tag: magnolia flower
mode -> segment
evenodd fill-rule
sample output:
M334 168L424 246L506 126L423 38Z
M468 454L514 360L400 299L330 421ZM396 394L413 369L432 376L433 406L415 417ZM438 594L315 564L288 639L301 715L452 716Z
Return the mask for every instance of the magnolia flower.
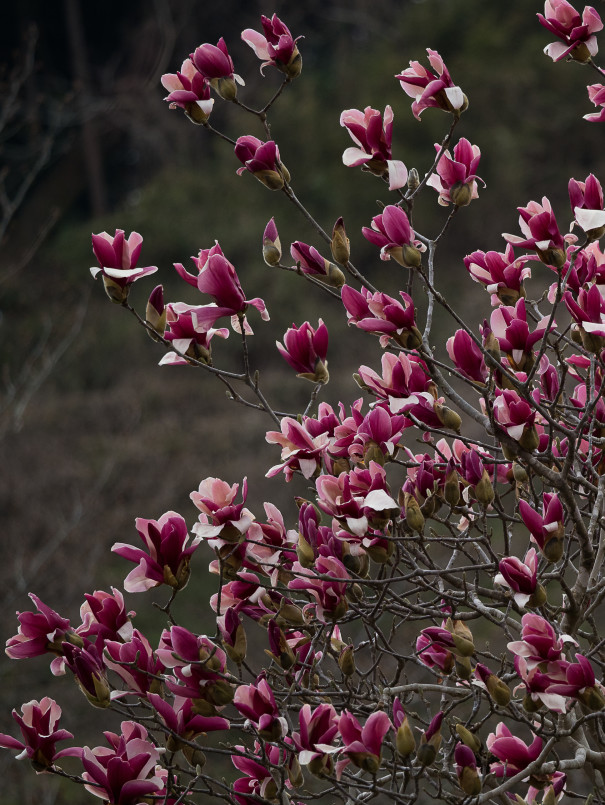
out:
M299 241L296 241L291 244L291 255L302 273L313 276L320 281L333 287L340 288L344 285L345 279L343 272L335 265L330 261L323 257L316 248Z
M12 659L19 659L39 656L49 652L62 655L64 641L68 639L71 632L69 619L64 618L45 604L34 593L29 593L29 596L36 606L38 613L18 612L19 627L17 635L6 641L6 654Z
M373 218L371 228L363 227L362 233L366 239L380 247L380 256L382 260L388 260L392 258L401 265L405 267L419 267L421 260L420 252L425 250L420 241L416 240L407 215L399 206L389 205L384 208L383 212Z
M558 495L551 493L543 493L543 503L541 516L524 500L519 500L519 513L524 523L531 533L531 540L538 546L545 557L551 562L556 562L562 554L564 531L564 510Z
M189 565L191 556L202 538L197 536L189 547L185 547L189 539L187 526L184 519L176 512L168 511L158 521L136 518L136 527L146 550L122 543L115 543L111 550L129 561L137 563L137 567L127 577L123 585L127 592L142 592L162 584L167 584L176 590L184 589L188 581L190 573Z
M164 74L161 78L161 83L170 94L163 99L169 102L169 108L182 108L189 119L196 124L205 124L208 120L213 107L214 101L210 96L210 85L208 81L198 70L190 59L186 59L181 66L181 70L174 74Z
M241 35L242 40L252 48L256 54L263 62L260 68L261 74L265 66L272 65L285 74L289 80L299 77L302 67L302 58L295 43L302 37L293 38L288 28L274 13L271 18L261 15L261 22L264 35L252 29L245 29Z
M388 177L390 190L395 190L405 186L408 176L408 172L404 163L398 160L393 160L391 151L393 116L392 108L387 105L384 114L384 121L379 111L367 106L363 112L356 109L345 110L341 113L340 125L347 128L351 137L358 147L346 148L342 158L344 165L352 167L362 166L363 169L380 176Z
M538 589L537 572L538 559L535 549L531 548L527 553L523 561L514 556L506 557L499 562L499 572L494 579L494 583L507 587L513 591L513 598L520 607L526 606L535 595Z
M468 100L460 88L454 85L448 70L437 51L427 48L428 58L432 71L426 68L416 61L410 62L410 67L395 76L405 93L413 98L412 109L414 116L418 119L425 108L436 107L458 115L468 107Z
M96 591L92 594L85 594L85 601L80 608L80 616L83 623L75 630L83 639L98 635L104 640L110 639L124 641L132 638L133 628L130 618L136 614L132 611L126 612L123 596L120 591L112 587L112 593L101 591Z
M143 238L139 233L133 231L126 240L123 230L116 230L115 235L111 236L106 232L92 235L93 251L100 267L91 267L90 271L93 277L102 275L106 292L110 299L118 304L122 304L126 302L132 283L144 276L158 271L157 266L150 266L142 268L136 268L141 249Z
M490 771L498 777L511 777L522 771L532 762L538 758L542 750L543 742L540 737L534 735L530 747L519 738L513 735L506 725L501 722L496 726L496 731L488 736L486 743L488 750L501 762L495 762L490 765Z
M605 229L605 217L603 191L600 183L593 174L590 174L583 183L574 179L569 179L568 188L570 203L575 220L591 240L595 240L602 236Z
M600 122L605 121L605 85L601 84L588 85L587 87L589 99L595 106L602 108L598 111L590 114L584 115L584 119L590 122Z
M534 363L533 348L536 343L542 341L547 331L549 332L556 327L556 322L553 320L549 328L550 316L545 316L538 322L533 332L530 333L527 318L525 300L521 297L514 306L501 305L492 312L490 323L492 332L497 339L501 350L507 355L511 368L515 371L528 371Z
M263 237L262 248L263 258L266 264L270 266L274 266L279 264L281 259L282 253L281 243L274 218L271 218L264 231Z
M332 742L339 732L338 717L334 708L330 703L319 704L313 711L309 704L304 704L299 712L299 731L292 734L293 741L299 753L298 758L301 765L308 765L311 773L320 773L323 769L330 770L333 764L330 755L335 752L336 748L332 746Z
M74 737L71 733L58 727L61 714L61 707L50 697L45 697L39 701L33 700L22 705L20 715L16 710L12 710L12 716L19 726L24 740L20 741L7 734L0 733L0 747L19 750L18 760L27 757L31 762L35 770L39 773L51 768L58 759L68 756L81 756L83 750L79 747L67 748L57 751L55 747L57 742L67 740Z
M145 635L135 629L130 639L126 642L106 641L104 645L104 662L107 668L114 671L126 685L126 690L117 692L113 691L111 695L112 700L123 696L129 693L140 696L144 696L150 691L156 691L161 688L160 676L165 670L164 665L157 659L149 642Z
M341 292L341 298L347 312L348 323L354 325L364 331L380 335L380 344L383 348L387 347L392 339L406 348L412 349L420 344L422 337L416 325L414 304L412 299L407 293L400 291L402 302L382 292L374 293L363 287L360 292L345 284Z
M288 726L286 719L280 715L272 689L266 679L258 678L255 685L240 685L235 692L233 704L256 728L260 737L270 741L276 741L287 734Z
M227 338L230 331L226 328L215 328L211 326L206 314L205 308L180 302L168 304L166 308L166 317L167 329L163 335L164 339L171 342L176 351L167 352L160 361L158 365L189 365L187 358L191 358L202 363L210 365L212 361L211 339L215 336ZM211 309L212 317L217 311L216 305L206 306Z
M337 777L341 774L345 766L351 761L358 767L373 774L377 772L381 764L383 740L388 731L393 727L391 721L385 712L380 711L372 713L362 728L359 720L346 709L338 719L338 728L344 744L343 753L347 756L346 760L337 762Z
M572 235L561 236L549 199L543 197L542 204L531 200L526 207L517 208L520 213L519 224L524 237L504 233L503 237L511 244L535 251L542 262L560 269L564 265L566 258L566 242L575 242L576 238Z
M251 135L245 135L238 138L234 149L236 157L242 162L244 167L237 169L238 176L247 170L250 172L270 190L279 190L283 188L284 182L290 180L290 176L287 170L280 160L278 145L272 140L264 142Z
M515 304L519 298L525 296L523 281L531 276L531 268L526 263L526 258L515 259L512 245L508 244L504 253L492 251L475 251L464 258L465 265L473 280L482 284L491 295L492 306L502 304L509 305Z
M297 372L297 376L307 379L315 383L326 384L330 378L327 367L328 329L320 318L317 330L312 327L309 322L305 322L298 328L294 325L288 329L284 336L284 344L276 342L278 350L287 363Z
M524 449L533 450L538 446L538 437L534 422L536 414L535 410L523 399L519 395L516 391L507 389L495 389L496 398L493 407L494 419L508 434L511 438L518 442Z
M572 59L584 63L589 62L598 52L597 40L594 34L603 28L603 24L599 15L594 8L587 6L581 16L567 0L546 0L544 15L537 14L540 23L561 41L547 45L544 52L556 62L561 60L568 56Z
M215 46L206 43L198 47L190 57L197 70L206 78L219 96L228 101L234 100L237 94L237 84L243 85L244 83L240 76L234 74L234 66L223 38L221 38Z
M479 147L462 138L453 149L453 159L448 149L444 152L437 163L436 170L428 179L427 184L435 189L439 194L438 203L447 206L450 202L457 207L469 205L470 201L478 197L477 180L481 181L485 187L483 180L476 174L481 155ZM437 152L441 152L441 144L434 144Z

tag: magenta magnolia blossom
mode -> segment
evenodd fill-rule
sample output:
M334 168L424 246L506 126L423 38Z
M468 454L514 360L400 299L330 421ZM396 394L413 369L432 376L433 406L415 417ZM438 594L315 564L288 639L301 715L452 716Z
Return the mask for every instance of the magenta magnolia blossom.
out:
M308 765L315 774L324 768L330 768L332 764L330 755L336 750L331 744L339 732L338 717L332 704L324 703L311 710L310 704L304 704L299 712L299 731L293 733L292 737L299 754L299 762L303 765Z
M319 383L325 384L329 378L327 367L328 329L320 318L317 330L312 327L309 322L305 322L298 328L293 324L292 328L288 329L284 336L284 344L276 342L278 350L287 363L297 372L297 376Z
M541 517L525 500L519 500L519 513L531 535L531 540L536 544L549 561L556 561L560 558L562 551L562 542L564 534L564 510L558 495L551 493L543 493L543 504Z
M399 206L389 205L384 208L383 212L373 218L371 228L363 227L362 232L365 238L379 247L382 260L394 259L404 267L419 267L421 258L420 253L424 248L420 241L416 240L407 215Z
M132 611L126 612L124 598L120 591L112 587L112 593L101 591L96 591L92 594L85 594L85 600L80 609L80 616L83 622L76 630L77 634L85 638L89 638L93 636L99 636L104 640L110 639L117 640L127 640L131 638L133 631L133 627L130 618L136 614Z
M233 701L234 706L255 726L260 736L266 740L276 741L287 733L288 727L286 719L280 715L273 692L266 679L260 677L254 685L240 685L236 690Z
M350 760L362 770L375 774L380 767L382 755L382 744L385 736L393 726L387 714L381 711L372 713L362 727L358 719L346 709L338 719L338 728L344 744L343 753L347 756L347 760L340 761L337 765L339 775Z
M19 623L18 634L6 641L6 654L12 659L19 659L39 656L49 652L57 654L62 654L64 642L73 631L70 627L70 622L46 605L34 593L29 593L29 596L36 606L38 613L26 612L17 612Z
M218 537L229 542L238 542L249 528L254 519L254 515L244 506L247 495L247 478L242 479L242 503L233 503L239 489L239 484L230 485L221 479L210 477L201 482L197 491L191 493L190 497L195 506L202 512L199 518L199 522L192 529L200 538L207 539Z
M543 51L556 62L561 60L568 56L577 61L585 63L591 60L598 51L597 41L594 34L603 28L603 24L599 15L594 8L589 6L585 7L581 17L574 7L566 0L546 0L544 15L538 14L538 19L543 26L557 37L560 41L549 44Z
M458 370L466 377L478 383L484 385L489 375L489 367L486 365L483 353L480 347L465 330L457 330L454 336L450 337L446 343L447 351L450 358Z
M479 147L462 138L453 149L453 159L449 151L445 151L437 163L436 170L428 179L427 184L439 192L439 204L446 206L451 203L457 206L467 206L471 200L478 198L477 180L485 184L476 172L481 158ZM441 149L441 144L434 144L438 154Z
M585 115L584 114L584 119L590 122L601 122L605 121L605 85L601 84L588 85L587 87L589 99L595 106L602 108L599 111Z
M18 758L28 758L37 772L41 772L53 766L56 760L68 756L81 756L83 750L79 747L72 747L56 751L56 743L73 738L72 733L58 727L61 714L61 709L55 701L47 696L39 701L33 700L22 705L20 715L16 710L12 710L12 716L19 726L24 740L20 741L7 734L0 733L0 747L19 750Z
M280 424L281 432L269 430L266 434L266 441L271 444L278 444L282 447L281 458L281 464L275 465L267 472L267 477L271 477L283 470L287 481L291 480L294 472L299 471L309 480L322 466L323 457L330 443L329 434L323 432L315 436L311 435L302 424L290 417L283 417Z
M200 697L215 705L225 705L233 699L233 691L226 679L226 653L207 637L203 635L196 635L183 627L173 626L168 630L164 630L156 656L165 667L172 669L174 676L168 678L166 684L175 695L195 699Z
M521 297L514 306L501 305L493 311L490 321L491 329L499 344L500 349L507 355L510 364L514 371L528 371L534 363L533 347L544 338L546 332L556 328L556 321L550 322L550 316L543 317L537 324L534 331L530 333L527 318L525 300Z
M289 590L302 590L308 592L315 602L316 615L319 620L325 623L327 618L335 621L342 617L347 610L348 606L346 596L349 574L343 563L334 556L329 557L319 556L314 564L313 568L306 569L299 562L295 562L292 567L293 578L288 584ZM328 578L319 578L321 576Z
M243 80L235 74L233 62L228 52L224 39L221 37L216 46L207 43L198 47L190 57L197 70L208 80L210 84L220 97L230 101L234 100L237 94L237 83L244 85Z
M487 291L492 295L491 300L493 305L504 304L508 305L515 304L519 298L525 296L523 281L531 276L531 269L526 263L526 258L514 258L514 251L512 245L508 244L504 253L492 251L475 251L464 258L465 265L473 280L484 285Z
M111 550L129 561L137 563L137 567L127 577L123 585L128 592L141 592L163 584L167 584L177 590L184 588L189 578L190 572L189 566L190 558L202 538L196 537L189 547L185 547L189 539L187 526L183 518L175 512L168 511L158 521L137 518L136 527L146 550L141 549L122 543L115 543Z
M159 766L159 752L155 745L149 741L146 729L134 721L124 721L121 725L122 731L120 735L109 732L103 733L110 747L83 748L82 763L84 767L83 778L87 783L85 787L90 793L114 805L137 805L148 796L164 796L167 772Z
M530 450L535 449L538 445L536 432L534 423L536 414L533 408L513 390L505 389L495 389L496 398L493 407L494 419L508 434L511 438L520 443L523 448Z
M156 266L137 268L137 263L139 258L143 240L142 236L136 232L132 232L127 240L123 230L116 230L115 235L111 236L106 232L92 235L93 251L100 267L94 267L90 269L92 276L102 275L106 291L111 300L122 305L126 300L132 283L144 276L153 273L158 270Z
M237 169L238 176L247 170L250 172L270 190L279 190L283 188L284 182L290 179L289 173L280 160L279 149L275 142L271 140L264 142L251 135L245 135L238 138L235 147L235 154L244 167Z
M213 107L214 101L210 96L210 86L208 81L198 70L190 59L186 59L181 66L181 70L174 74L164 74L161 78L161 83L170 94L163 99L169 102L170 108L182 108L189 119L198 124L203 124L207 122Z
M343 287L345 280L342 271L330 261L323 257L317 249L305 243L298 241L291 243L291 255L302 273L310 275L327 284L338 288Z
M302 58L295 43L302 37L293 38L288 28L274 13L270 19L262 14L261 19L263 34L251 29L247 29L242 32L241 37L254 51L263 62L260 69L262 74L264 66L273 65L291 79L295 78L300 74L302 67Z
M499 562L499 572L494 579L494 583L509 587L513 592L513 597L516 603L522 607L528 603L537 589L537 569L538 559L535 549L531 548L527 553L523 561L514 556L506 557Z
M167 329L162 336L172 343L176 351L167 352L160 361L160 365L189 365L188 357L206 364L211 363L211 340L215 335L226 339L229 335L229 330L225 328L212 328L206 314L206 308L180 303L167 304L166 315ZM208 306L213 316L216 311L216 307ZM203 314L199 321L198 314L201 310Z
M410 62L410 67L395 76L400 82L402 88L410 97L414 98L412 109L414 115L418 120L423 110L429 107L436 107L458 115L468 107L468 100L460 88L454 84L442 58L437 51L427 48L428 60L432 69L425 68L417 61Z
M382 292L373 293L364 287L359 291L345 284L341 292L341 298L347 312L348 323L353 324L362 330L380 335L380 344L383 348L387 347L392 338L406 348L412 348L420 343L421 335L416 326L414 304L412 299L407 293L400 291L402 302Z
M543 742L539 736L534 736L530 747L512 733L504 723L500 722L497 726L495 733L491 733L486 740L487 749L500 761L491 764L490 771L498 777L511 777L522 771L532 762L537 759L542 750Z
M565 291L564 296L565 304L580 329L584 346L591 352L600 352L605 341L605 298L598 284L591 284L588 290L581 288L575 300L571 291Z
M531 200L526 207L517 208L520 213L519 224L524 237L508 234L504 234L505 239L511 244L535 251L542 262L560 269L564 265L566 258L566 242L573 242L577 239L572 235L562 236L548 199L544 196L541 204Z
M122 680L125 686L124 691L112 691L111 698L120 698L128 693L144 696L150 691L161 689L161 681L160 676L164 671L164 665L157 659L149 642L145 635L135 629L127 642L106 641L104 645L104 662L107 668L114 671Z
M392 139L393 113L391 107L387 105L384 114L384 121L379 111L367 106L363 112L356 109L345 110L341 113L340 125L346 127L356 146L347 148L343 154L343 162L346 166L355 167L359 166L379 176L388 177L390 190L395 190L405 186L408 176L407 168L402 161L392 159L391 143Z
M557 662L563 658L563 653L566 642L576 643L573 639L566 635L558 637L552 625L538 614L528 613L522 617L522 640L508 643L508 649L515 654L525 659L530 669L545 663Z
M583 183L572 178L568 181L568 189L571 208L577 223L587 234L592 239L596 239L602 236L605 225L605 217L603 191L600 183L593 174L590 174Z

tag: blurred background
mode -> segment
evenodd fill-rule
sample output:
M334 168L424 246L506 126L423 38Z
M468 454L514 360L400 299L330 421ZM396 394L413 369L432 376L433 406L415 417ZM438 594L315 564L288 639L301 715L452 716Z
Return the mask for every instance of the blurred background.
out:
M159 0L89 3L78 0L21 0L2 9L0 84L0 631L3 641L16 633L15 611L29 609L28 590L77 624L84 593L120 585L131 567L108 552L114 541L137 542L134 517L156 518L173 508L193 524L197 516L188 496L210 474L233 483L249 477L249 507L262 519L262 502L269 499L281 507L291 528L297 520L291 496L308 493L303 483L264 478L279 453L263 441L269 418L225 400L223 387L210 376L189 367L156 367L163 353L125 311L108 302L101 283L92 281L90 232L138 231L145 237L140 265L159 265L159 273L134 285L130 300L143 313L149 291L162 281L167 301L205 302L171 268L217 240L235 265L248 297L263 296L273 319L266 325L252 314L251 361L261 371L261 385L276 408L295 412L305 407L310 389L279 357L274 345L289 325L323 317L329 323L331 381L321 399L349 404L358 396L350 376L361 362L379 365L375 342L347 328L340 304L301 279L266 267L261 258L262 232L274 215L286 256L292 239L325 249L310 227L280 193L270 193L248 174L238 177L231 147L166 106L159 76L176 70L197 45L225 37L237 71L247 82L239 97L259 109L279 85L280 75L270 67L262 79L256 56L239 38L244 27L260 28L260 15L276 12L300 39L304 71L278 101L269 121L298 196L328 231L342 214L351 240L353 261L379 287L395 296L408 279L396 264L382 262L360 231L390 198L384 186L373 177L342 165L341 154L352 143L338 122L342 109L392 106L395 114L393 154L424 175L451 121L440 110L427 110L418 123L394 76L430 47L439 51L471 102L456 133L482 148L480 174L487 184L479 199L458 214L438 251L437 284L476 326L490 311L488 295L468 278L461 257L476 249L503 251L502 232L517 232L517 207L548 194L563 230L571 219L567 194L568 177L583 180L591 170L603 181L603 128L581 120L592 108L585 90L596 74L576 64L553 64L541 51L551 38L534 17L543 4L527 0L487 3L482 0L307 0L300 2ZM96 740L97 719L70 681L51 679L46 657L24 662L0 661L0 731L18 735L9 710L30 699L53 694L64 706L65 724L80 744ZM88 793L36 775L2 751L0 802L22 805L91 802ZM182 623L199 632L209 628L207 601L216 584L204 573L209 555L202 549L195 555L193 580L176 612ZM217 99L211 125L233 137L262 133L258 120ZM447 215L430 189L417 205L415 224L428 237L438 234ZM213 346L215 365L239 370L239 342L235 335ZM129 595L127 608L140 610L138 624L156 638L163 624L146 613L148 603ZM456 326L439 315L434 342L443 345Z

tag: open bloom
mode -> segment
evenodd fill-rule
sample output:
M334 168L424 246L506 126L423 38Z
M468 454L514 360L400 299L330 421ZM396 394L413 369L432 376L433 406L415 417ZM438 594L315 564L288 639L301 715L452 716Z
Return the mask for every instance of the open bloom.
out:
M190 572L189 566L190 558L202 538L195 538L189 547L185 547L189 539L187 526L183 518L175 512L169 510L157 521L137 517L136 528L145 546L145 551L123 543L114 544L112 551L138 565L127 577L123 585L128 592L141 592L165 583L177 590L184 588L189 578Z
M531 276L531 269L526 263L526 258L515 259L512 245L508 244L504 253L492 251L475 251L464 258L465 265L473 280L482 284L491 295L492 305L504 304L509 305L515 304L519 298L526 296L522 281Z
M595 84L593 85L588 85L587 88L590 101L597 107L601 107L599 111L590 114L584 115L584 119L590 122L601 122L605 121L605 85L601 84Z
M385 712L380 711L372 713L362 727L357 718L346 709L338 719L338 728L343 740L344 745L343 752L347 757L346 761L341 761L337 764L339 774L350 759L358 767L373 774L377 772L381 763L382 751L382 744L385 736L392 727L391 721Z
M380 256L382 260L388 260L392 258L401 265L405 267L416 267L420 265L421 257L420 253L424 248L420 241L416 240L407 215L401 208L395 205L389 205L384 208L383 212L372 219L371 228L363 227L362 233L366 239L380 247Z
M504 723L500 722L497 726L495 733L491 733L486 740L487 749L500 761L491 764L490 771L498 777L511 777L522 771L532 762L537 759L542 750L543 742L539 736L533 736L533 741L529 746L513 734Z
M503 235L508 242L514 245L535 251L542 262L560 269L564 265L566 258L566 242L575 242L576 238L572 235L561 236L560 231L549 200L544 196L541 204L531 200L526 207L518 207L520 214L519 225L524 237L508 234Z
M585 7L581 17L574 7L566 0L546 0L544 15L538 14L538 19L543 26L557 37L560 41L549 44L543 51L556 62L568 57L583 63L590 61L598 51L597 41L594 34L603 28L603 24L599 15L594 8L589 6Z
M293 38L288 28L274 13L271 18L261 15L261 22L264 35L252 29L245 29L241 35L242 40L252 48L256 54L263 62L260 69L262 74L264 66L272 65L285 74L290 80L299 76L302 68L302 58L296 44L301 37Z
M240 685L235 692L233 704L256 728L260 736L266 740L276 741L287 733L288 727L286 719L280 715L273 692L266 679L260 677L254 685Z
M213 107L214 101L210 96L210 86L208 81L197 69L190 59L186 59L181 66L181 70L173 74L164 74L161 78L161 83L170 94L163 99L169 102L169 108L182 108L189 119L196 124L203 124L207 122Z
M337 750L332 746L332 742L339 733L338 717L332 704L324 703L311 710L310 704L304 704L299 712L299 731L293 733L292 737L299 754L299 762L303 765L309 765L310 770L315 774L325 768L330 769L333 764L330 755Z
M139 233L133 231L126 240L123 230L116 230L115 235L111 236L106 232L92 235L93 251L100 267L94 267L90 269L92 276L102 275L106 292L110 299L119 304L123 304L126 300L132 283L144 276L158 271L157 266L150 266L142 268L137 268L137 263L140 255L143 239Z
M362 112L356 109L345 110L341 113L340 125L346 127L356 146L347 148L343 154L343 162L346 166L355 167L359 166L375 175L388 177L390 191L403 187L407 183L408 174L406 166L400 160L393 160L391 148L392 138L393 113L391 107L387 105L383 117L378 110L368 107Z
M284 344L276 342L278 351L291 367L297 371L298 376L315 382L324 384L328 382L329 378L327 366L328 330L321 318L316 330L308 322L304 322L298 329L295 325L288 329L284 336Z
M11 736L0 733L0 747L19 750L18 759L28 757L37 773L43 771L51 767L57 759L67 756L79 756L83 753L80 747L67 748L57 751L55 746L57 742L67 740L74 737L71 733L58 727L61 714L61 707L50 697L45 697L39 701L33 700L22 705L20 715L16 710L12 710L13 717L19 726L24 740L20 741Z
M142 633L135 629L130 639L126 642L106 641L104 645L104 662L107 668L114 671L122 680L126 686L124 691L112 691L111 698L120 698L127 693L144 696L150 691L161 689L161 683L159 676L164 672L164 666L155 656L149 641Z
M34 593L29 593L29 596L36 606L38 613L29 612L17 613L19 622L18 634L6 641L6 654L12 659L19 659L39 656L49 652L57 654L62 654L62 645L71 631L69 620L63 617L46 605Z
M439 204L446 206L451 202L456 206L466 206L474 199L478 197L477 180L486 185L476 173L481 156L479 147L462 138L453 149L453 159L449 151L445 151L437 163L436 170L428 179L427 184L439 192ZM438 154L441 149L441 144L434 144Z
M493 408L495 420L508 434L513 439L519 442L524 449L533 450L538 446L538 438L534 422L536 414L534 409L523 399L519 395L516 391L507 389L495 389L496 397Z
M605 217L603 191L600 183L593 174L590 174L583 183L572 178L568 181L568 188L570 203L576 222L586 233L589 238L594 239L600 238L605 230Z
M555 328L556 324L554 320L548 329L549 316L545 316L538 322L534 331L530 333L527 318L525 300L521 297L514 306L501 305L493 311L490 321L491 329L499 344L500 349L507 355L511 368L515 371L529 371L534 364L533 348L536 343L542 341L546 332Z
M229 335L229 330L225 328L215 328L210 325L210 320L206 319L206 309L180 302L166 305L166 317L167 329L164 333L164 338L172 343L176 351L167 352L160 361L159 365L189 365L188 357L206 364L211 364L212 357L211 340L215 335L226 339ZM198 311L203 311L204 315L198 321ZM216 312L216 306L207 306L212 308L212 313Z
M468 100L458 85L454 85L448 70L438 52L427 47L428 59L432 69L425 68L417 61L410 62L410 67L395 76L406 94L413 98L412 109L414 116L419 119L420 115L425 108L432 107L440 108L458 115L468 107Z
M422 337L416 325L414 304L412 299L407 293L400 291L402 302L382 292L373 293L362 286L361 292L345 284L340 295L347 312L348 323L353 324L362 330L380 335L380 345L385 349L392 339L406 348L412 349L420 344Z

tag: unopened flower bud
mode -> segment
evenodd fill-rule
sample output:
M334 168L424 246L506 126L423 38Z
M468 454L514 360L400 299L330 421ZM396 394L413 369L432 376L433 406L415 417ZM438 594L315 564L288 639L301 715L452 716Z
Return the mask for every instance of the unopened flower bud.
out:
M453 621L448 617L445 628L451 633L454 644L454 653L462 657L468 657L472 655L475 650L472 633L463 621L457 620Z
M284 620L287 624L295 626L303 626L306 622L304 618L302 610L294 604L290 604L286 603L282 600L278 614L278 616Z
M205 687L205 689L208 699L217 706L221 706L229 704L233 700L234 694L234 690L232 685L225 680L220 679Z
M342 216L336 222L333 228L331 244L331 252L334 259L337 263L345 264L349 261L350 255L350 242L347 236Z
M455 667L456 673L460 679L467 680L471 678L472 674L472 668L469 657L455 657Z
M413 530L422 535L424 529L425 521L417 501L411 493L406 492L404 495L404 505L406 524Z
M211 78L209 83L221 98L228 101L234 101L237 95L237 85L234 79L226 76L216 78Z
M539 445L539 437L535 425L528 426L526 425L519 441L521 447L530 452L536 449Z
M338 665L344 676L348 677L353 675L356 669L355 666L354 650L353 645L347 645L340 653L338 661Z
M458 778L461 789L466 794L470 796L476 796L481 792L482 786L481 778L479 776L476 767L467 766L462 768Z
M326 267L326 275L317 275L316 279L331 287L334 287L338 289L342 288L346 281L344 273L333 263L327 260L325 261Z
M266 264L272 267L278 265L281 259L282 251L279 235L273 217L268 223L264 231L262 251L263 251L263 258Z
M413 733L406 716L397 731L396 736L396 747L399 754L404 758L413 753L416 747L416 742Z
M450 197L453 204L457 207L467 206L472 199L472 189L473 191L472 183L463 183L459 182L450 189Z
M236 630L233 645L232 645L223 640L222 644L229 658L240 666L246 656L247 646L247 639L243 624L240 623Z
M510 689L506 683L493 673L485 682L488 692L493 700L498 706L505 707L509 704L511 697Z
M454 507L458 505L460 498L460 480L458 472L453 468L446 476L444 487L444 497L447 503L452 507Z
M605 698L602 689L595 685L584 689L579 695L579 698L586 707L586 708L592 712L597 712L601 710L605 707Z
M315 561L315 553L313 549L302 534L299 534L296 551L298 560L303 567L306 568L312 567Z
M547 594L545 588L541 584L537 584L536 589L530 597L525 607L532 608L537 608L542 606L546 603L547 599Z
M418 172L416 168L411 168L408 174L407 186L410 191L414 191L419 185L420 181Z
M524 467L517 462L513 462L512 469L514 478L517 483L521 484L525 484L528 480L528 476L527 472Z
M481 750L482 745L480 739L463 725L459 723L455 728L457 734L461 741L473 751L473 753L478 754Z
M206 762L206 757L202 750L185 744L181 748L183 754L189 763L193 768L198 767L203 767Z
M484 469L481 480L476 484L474 489L475 495L479 503L485 508L486 508L494 501L495 495L493 487L486 469Z
M434 411L444 427L451 429L458 433L460 432L462 421L458 413L446 406L436 402L434 405Z
M121 305L127 301L130 289L130 284L121 285L116 282L110 277L104 274L103 275L103 282L106 293L110 300L115 303Z
M296 756L293 754L288 766L288 778L291 784L295 788L300 787L304 781L304 776L299 762Z
M166 326L166 311L163 299L163 286L159 285L151 292L146 309L146 322L159 336L163 336ZM158 339L148 330L149 335L155 340Z

